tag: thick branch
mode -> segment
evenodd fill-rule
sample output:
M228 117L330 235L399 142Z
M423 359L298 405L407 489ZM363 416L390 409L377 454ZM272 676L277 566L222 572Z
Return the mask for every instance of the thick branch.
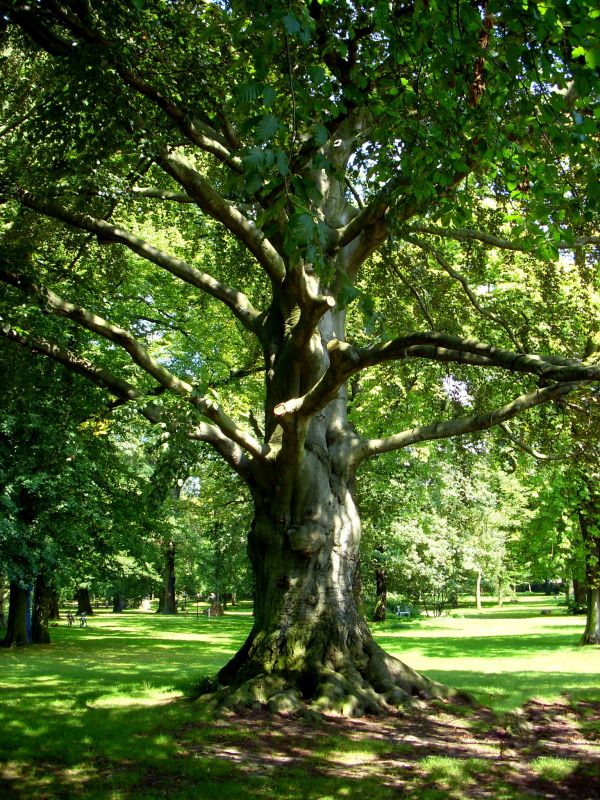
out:
M285 277L285 263L277 251L265 236L250 220L245 217L237 207L223 198L214 188L190 163L181 153L172 152L163 154L156 162L178 182L203 211L229 229L250 251L275 283L281 284Z
M420 442L453 437L483 431L506 421L528 409L563 396L581 387L585 383L579 382L567 382L519 396L510 403L487 413L462 417L449 421L420 426L386 438L368 440L357 445L357 452L354 457L355 463L382 453L397 450Z
M251 462L240 447L222 433L216 426L205 423L201 423L193 428L187 435L190 439L206 442L212 445L230 466L241 476L246 480L249 481L251 474Z
M65 300L48 288L34 283L26 278L11 272L0 270L0 279L37 298L49 312L68 318L85 328L116 344L127 352L133 361L169 391L187 399L191 403L205 416L214 422L225 435L256 457L262 456L261 446L254 438L239 428L232 419L207 398L197 395L195 388L187 382L180 379L151 356L130 332L110 323L103 318Z
M16 195L22 204L45 215L58 219L80 229L94 233L100 241L122 244L140 256L224 303L249 331L257 333L259 314L244 294L215 280L212 276L198 270L186 262L171 255L118 226L92 216L67 209L50 201L38 197L21 189Z
M107 390L114 396L123 402L136 401L143 401L147 396L128 382L95 365L90 361L42 337L25 336L7 325L0 328L0 333L10 341L37 354L45 356L74 372L83 376L99 387ZM160 409L151 404L139 408L140 413L153 423L159 422L161 418Z
M546 380L561 382L600 380L600 365L586 366L576 360L526 354L519 354L476 341L434 332L428 332L409 335L368 348L360 348L335 340L328 342L330 366L320 380L302 397L294 398L276 406L274 413L281 418L292 415L308 416L323 408L335 398L342 384L354 374L366 368L394 360L399 361L411 358L422 358L443 363L453 363L480 367L504 369L508 371L534 375Z
M485 232L464 228L444 228L436 226L421 224L413 224L404 230L410 232L430 234L443 238L448 238L461 241L478 241L490 247L515 251L527 252L531 250L532 246L530 242L509 240ZM559 249L569 250L584 247L588 245L600 245L600 236L590 236L579 237L571 241L559 241L555 246Z

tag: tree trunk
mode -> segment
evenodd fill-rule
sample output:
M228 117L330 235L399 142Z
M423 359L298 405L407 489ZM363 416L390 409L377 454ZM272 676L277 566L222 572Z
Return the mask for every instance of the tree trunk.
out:
M6 579L4 575L0 574L0 629L4 629L6 627L5 608Z
M49 589L49 620L56 620L60 619L59 595L57 590L53 585Z
M122 613L125 608L127 608L127 601L122 591L116 591L113 595L113 607L112 609L113 613Z
M165 553L165 561L163 579L163 585L159 599L157 613L162 614L177 614L177 608L175 586L176 581L175 572L175 541L169 540Z
M577 578L573 578L573 596L576 603L580 605L585 605L586 603L587 594L586 585L584 581Z
M586 625L582 639L582 644L600 644L600 534L596 533L597 516L591 514L598 511L598 503L592 503L588 509L588 513L580 515L580 522L586 553L586 582L587 586L586 603Z
M9 608L6 633L2 643L4 647L19 646L29 644L31 640L28 622L29 598L29 591L20 587L17 583L11 581L9 595Z
M87 615L93 615L93 610L92 608L88 589L84 587L78 588L76 593L77 609L77 614L85 613Z
M47 584L43 575L39 574L36 578L34 592L34 599L31 632L31 641L35 644L50 644L49 623L49 617L52 598L51 591Z
M482 610L481 588L482 576L482 572L479 568L477 572L476 591L476 606L477 610Z
M387 574L385 569L382 565L378 565L375 570L376 590L376 597L373 614L373 621L385 621L387 610Z
M230 707L267 705L273 711L295 711L307 704L316 709L354 715L377 712L399 704L412 695L428 696L444 694L445 688L425 678L386 653L376 644L364 619L357 610L354 580L360 537L360 524L346 476L338 471L325 451L306 448L304 468L300 468L295 487L289 520L282 519L280 508L274 506L273 495L255 493L255 516L249 537L249 553L256 581L254 626L243 647L217 675L218 684L228 687L216 693L215 700Z

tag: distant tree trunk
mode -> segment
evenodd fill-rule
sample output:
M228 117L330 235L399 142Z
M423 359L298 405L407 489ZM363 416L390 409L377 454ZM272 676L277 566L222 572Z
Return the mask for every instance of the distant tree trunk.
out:
M600 508L600 498L594 497L594 501L589 504L585 511L580 514L580 526L586 550L586 582L587 586L586 599L586 625L581 644L600 644L600 535L597 531L596 525Z
M503 578L499 576L498 581L498 607L502 607L504 600L504 585Z
M175 575L175 544L173 540L169 540L165 553L165 561L163 581L163 585L159 599L157 613L162 614L177 614L175 587L176 580Z
M6 579L4 575L0 574L0 629L4 629L6 627L5 608Z
M375 570L376 590L376 599L373 614L373 621L385 621L387 610L387 575L386 571L382 565L378 565Z
M59 597L57 587L51 586L48 591L49 591L49 620L56 620L60 619Z
M81 614L83 611L87 615L93 615L93 610L92 608L88 589L84 587L79 587L76 592L77 608L77 614Z
M6 647L26 645L30 643L30 638L28 630L27 612L28 610L28 590L22 588L15 582L11 581L10 585L9 600L9 608L6 633L2 644Z
M113 613L121 613L127 606L127 601L123 592L121 591L116 591L113 595Z
M573 578L573 596L576 603L580 605L585 605L586 601L587 593L585 581L581 580L577 578Z
M35 644L50 644L49 623L49 617L51 602L51 591L42 573L36 577L34 591L34 599L31 630L31 641Z
M481 610L482 608L481 590L482 572L479 568L477 572L476 591L476 606L477 610Z

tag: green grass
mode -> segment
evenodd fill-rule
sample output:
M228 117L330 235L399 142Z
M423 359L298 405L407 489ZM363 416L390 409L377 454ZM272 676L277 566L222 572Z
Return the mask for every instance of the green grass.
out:
M419 618L413 621L395 620L373 626L378 642L388 651L418 670L439 681L469 692L481 703L498 711L513 711L531 698L555 699L565 692L577 697L599 697L598 673L600 656L598 647L582 648L579 644L585 621L582 616L567 616L554 598L542 596L525 596L517 603L498 608L489 604L480 612L468 607L439 618ZM552 611L550 615L542 615L541 610Z
M289 723L219 721L199 723L199 706L188 698L192 687L203 677L214 673L239 647L251 625L250 607L245 605L218 619L190 616L165 617L134 611L116 615L102 611L90 618L86 630L64 624L52 629L52 645L6 650L0 648L0 796L22 800L71 797L89 800L151 800L161 797L259 800L275 795L290 800L391 799L400 791L414 800L454 800L491 770L489 761L452 752L422 752L415 767L415 744L397 730L328 721L293 731ZM598 681L599 648L578 648L583 618L565 616L556 608L552 616L540 616L540 603L553 604L547 599L532 598L505 609L486 608L480 615L466 609L451 617L386 623L373 626L378 641L392 653L438 680L465 689L500 713L515 708L534 697L552 700L567 692L573 697L600 700ZM542 756L532 763L531 772L545 780L565 781L579 762ZM527 797L514 791L498 777L498 797ZM597 739L598 721L591 709L583 722ZM396 765L392 771L383 769L389 758ZM402 766L404 758L414 759L410 766Z

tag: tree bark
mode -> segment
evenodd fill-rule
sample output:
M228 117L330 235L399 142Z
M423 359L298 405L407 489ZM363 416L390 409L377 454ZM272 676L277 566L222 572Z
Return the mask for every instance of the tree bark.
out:
M316 709L352 715L375 713L401 703L412 695L428 696L443 695L445 688L420 675L383 651L375 642L365 620L357 610L354 578L358 560L360 523L347 478L323 449L316 454L308 448L305 452L306 463L295 485L291 519L285 520L267 492L255 495L256 512L249 538L249 553L256 580L255 616L252 631L241 649L217 676L218 683L228 688L217 693L216 698L231 707L265 704L273 711L294 711L307 704Z
M4 629L6 627L5 606L6 580L4 575L0 574L0 629Z
M477 572L476 589L476 606L477 610L481 610L482 608L481 590L482 572L479 568Z
M93 615L93 610L92 608L88 589L84 587L79 587L76 592L77 610L77 614L85 613L87 615Z
M168 541L164 555L165 557L163 579L163 585L159 599L157 613L162 614L177 614L177 609L175 586L176 582L175 569L175 558L176 548L173 540Z
M376 593L376 597L373 614L373 621L385 621L387 612L387 574L383 565L378 564L375 569Z
M11 581L9 593L9 608L6 633L2 643L4 647L18 646L30 644L30 632L28 629L28 609L29 591L21 587L18 583Z
M59 598L58 592L55 586L50 586L49 591L49 620L56 620L60 619L60 615Z
M52 600L52 593L42 573L36 577L34 591L34 599L31 630L31 641L35 644L50 644L49 623L49 617Z
M597 516L591 515L599 509L595 502L587 507L587 513L580 514L580 522L586 553L586 626L582 638L582 644L600 644L600 536L595 526Z

